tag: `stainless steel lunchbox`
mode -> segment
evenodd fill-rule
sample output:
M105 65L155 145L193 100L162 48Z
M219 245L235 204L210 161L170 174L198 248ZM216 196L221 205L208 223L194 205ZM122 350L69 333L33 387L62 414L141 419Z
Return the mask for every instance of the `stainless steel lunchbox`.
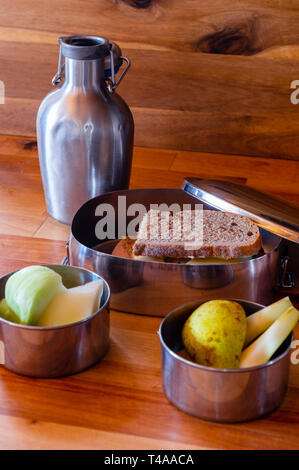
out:
M34 377L56 377L74 374L89 367L98 361L107 352L109 344L109 311L110 289L105 280L100 307L97 312L85 319L75 323L60 326L46 327L26 326L10 322L0 318L0 363L6 368L19 374ZM102 278L98 275L82 268L57 265L48 265L48 267L59 273L62 277L63 283L67 288L73 287ZM0 298L4 298L6 281L14 273L10 273L0 278Z
M207 367L192 362L178 354L183 347L181 334L184 323L191 313L209 298L195 302L189 303L172 311L165 317L160 326L159 332L162 354L162 375L164 392L169 400L177 407L187 413L206 420L229 423L241 422L255 419L263 416L275 410L282 402L287 391L290 357L290 347L292 339L291 333L270 361L260 366L232 370ZM235 300L243 306L248 316L263 307L260 304L239 300Z
M121 311L158 316L165 316L169 311L186 302L208 297L229 298L240 298L263 304L268 304L273 301L279 284L287 288L293 287L294 281L288 270L289 258L282 243L282 236L297 241L299 223L297 210L284 203L277 207L277 200L256 191L223 181L219 182L211 182L192 178L184 180L183 189L140 189L111 192L87 201L78 211L73 219L66 261L72 265L85 267L102 275L110 285L111 293L111 308ZM201 202L206 209L225 210L250 216L259 224L263 240L264 254L248 260L231 263L194 265L174 263L158 263L115 257L111 253L118 240L107 239L100 242L96 236L95 228L101 217L97 215L97 209L103 205L111 205L115 213L116 233L120 225L127 227L133 217L120 211L118 202L120 197L126 201L126 208L136 203L143 204L148 210L151 204L189 204L193 205ZM285 224L282 215L287 218Z

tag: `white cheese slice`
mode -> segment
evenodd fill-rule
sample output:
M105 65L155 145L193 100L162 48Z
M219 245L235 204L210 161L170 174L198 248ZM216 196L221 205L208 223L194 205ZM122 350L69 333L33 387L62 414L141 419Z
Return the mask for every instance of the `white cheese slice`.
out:
M101 295L103 288L103 280L96 280L80 286L64 290L57 293L44 311L38 322L38 326L57 326L76 322L86 318L98 310Z

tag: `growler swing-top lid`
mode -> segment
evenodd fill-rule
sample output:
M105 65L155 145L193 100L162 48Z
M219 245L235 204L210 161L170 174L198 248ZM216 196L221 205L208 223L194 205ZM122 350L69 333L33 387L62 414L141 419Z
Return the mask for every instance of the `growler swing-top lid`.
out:
M64 66L63 63L63 56L69 58L77 60L93 60L103 58L104 60L105 79L110 80L111 77L111 83L109 91L113 91L120 83L130 66L130 62L128 58L123 56L120 47L115 43L104 37L87 35L60 37L58 41L60 45L60 49L58 71L52 81L53 86L55 86L60 82L63 77ZM126 62L126 66L119 78L115 82L115 75L119 70L123 63Z

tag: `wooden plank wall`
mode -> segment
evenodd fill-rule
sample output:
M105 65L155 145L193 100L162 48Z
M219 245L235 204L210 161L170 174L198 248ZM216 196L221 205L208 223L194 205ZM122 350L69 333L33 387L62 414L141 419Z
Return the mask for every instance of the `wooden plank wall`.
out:
M0 0L0 78L6 86L6 103L0 106L0 133L30 136L35 136L35 116L40 100L51 88L50 82L57 69L58 51L57 36L84 33L103 35L117 42L132 61L132 68L119 88L120 93L132 108L136 124L136 144L140 146L222 153L255 155L299 160L299 107L290 102L290 83L299 78L299 2L295 0L107 0L70 0L66 2L59 0Z

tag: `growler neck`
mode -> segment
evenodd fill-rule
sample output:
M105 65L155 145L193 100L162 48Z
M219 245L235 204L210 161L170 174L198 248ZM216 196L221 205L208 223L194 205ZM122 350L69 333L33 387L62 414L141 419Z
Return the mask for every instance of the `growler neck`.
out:
M65 60L65 86L78 87L85 89L95 89L99 90L105 86L104 75L104 59L82 60L77 60L66 57Z

